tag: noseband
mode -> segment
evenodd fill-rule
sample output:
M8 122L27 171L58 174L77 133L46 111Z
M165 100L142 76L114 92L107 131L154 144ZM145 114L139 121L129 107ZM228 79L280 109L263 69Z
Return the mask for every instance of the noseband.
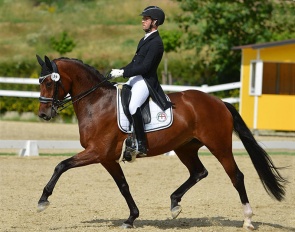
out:
M42 103L46 104L48 103L52 103L51 110L57 113L58 113L86 96L94 91L102 84L110 79L110 75L107 75L107 77L99 83L90 89L77 95L73 97L72 98L69 94L61 100L58 99L59 86L61 86L64 92L66 93L59 74L57 66L55 62L51 61L53 69L53 72L47 75L39 77L39 83L42 84L47 77L51 76L51 78L54 82L54 90L53 97L51 98L40 96L39 98L39 102Z

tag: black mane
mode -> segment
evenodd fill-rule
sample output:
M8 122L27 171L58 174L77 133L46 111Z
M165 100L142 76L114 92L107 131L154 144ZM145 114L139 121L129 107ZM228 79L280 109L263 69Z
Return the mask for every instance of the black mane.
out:
M94 74L94 76L98 77L101 81L106 79L106 77L102 74L95 68L94 67L89 65L85 63L81 60L75 58L61 57L54 60L67 60L77 62L81 64L85 67L92 73ZM113 83L112 83L108 81L105 82L108 86L110 83L113 87Z

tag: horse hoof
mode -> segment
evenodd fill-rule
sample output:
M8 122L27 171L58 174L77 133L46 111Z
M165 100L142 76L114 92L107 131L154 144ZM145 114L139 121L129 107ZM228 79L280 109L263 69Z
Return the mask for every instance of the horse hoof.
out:
M133 225L127 224L128 223L123 223L121 227L121 228L125 229L129 229L134 228Z
M249 231L251 231L255 230L254 226L250 223L244 223L243 226L243 228Z
M41 212L48 208L48 207L50 204L50 202L48 201L44 201L46 202L39 203L37 207L37 212Z
M177 218L177 217L180 213L182 211L182 207L178 205L176 206L172 209L171 210L171 214L173 219Z

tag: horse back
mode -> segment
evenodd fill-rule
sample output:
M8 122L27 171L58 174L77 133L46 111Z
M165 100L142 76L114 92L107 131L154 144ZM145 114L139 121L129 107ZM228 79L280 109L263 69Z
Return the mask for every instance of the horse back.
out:
M212 95L196 90L187 90L185 91L173 93L168 94L168 95L173 104L174 102L174 107L176 110L186 106L187 107L194 106L194 108L196 107L201 110L205 111L205 112L214 110L222 109L226 110L227 109L222 100ZM211 107L215 108L213 109L209 108Z
M216 130L221 127L220 124L223 123L223 128L228 127L232 132L232 116L222 100L212 95L196 90L189 90L185 91L169 94L170 99L174 104L174 121L184 121L188 124L189 123L192 128L201 128L205 130L205 128L209 129Z

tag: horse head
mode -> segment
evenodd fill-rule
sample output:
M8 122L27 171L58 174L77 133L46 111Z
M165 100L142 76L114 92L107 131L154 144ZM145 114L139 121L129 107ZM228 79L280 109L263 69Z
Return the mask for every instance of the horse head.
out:
M39 112L38 114L40 118L47 120L54 118L57 114L58 107L62 106L66 102L70 100L65 100L66 95L68 94L70 89L69 84L65 83L65 80L62 82L61 76L58 69L57 65L55 61L51 61L46 55L44 58L45 62L39 57L41 56L36 55L38 62L41 67L41 75L39 79L40 87L40 93L39 102L40 100Z
M36 54L37 60L41 67L41 75L39 79L40 87L40 95L39 99L40 103L38 117L48 120L55 117L59 111L89 95L100 87L100 89L106 88L108 89L112 88L114 91L115 87L108 80L94 68L82 62L81 60L62 57L51 61L47 56L44 57L44 61ZM96 99L99 97L97 92L95 98Z

